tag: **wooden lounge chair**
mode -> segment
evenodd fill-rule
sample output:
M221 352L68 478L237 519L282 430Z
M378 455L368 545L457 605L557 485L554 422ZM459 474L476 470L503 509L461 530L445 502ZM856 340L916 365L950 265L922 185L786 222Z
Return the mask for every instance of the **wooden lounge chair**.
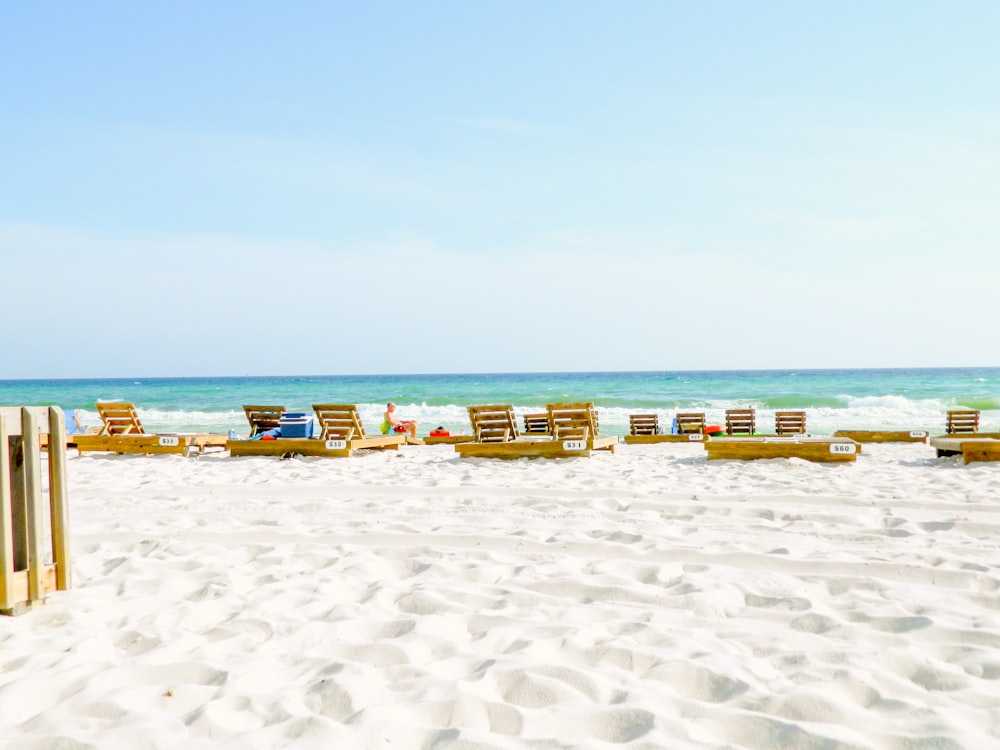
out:
M806 415L805 411L777 411L775 414L775 433L780 436L787 435L806 434Z
M524 434L531 435L549 435L550 431L547 411L546 413L532 413L523 415Z
M468 406L474 441L455 445L455 449L461 457L516 458L554 458L588 456L595 450L613 450L619 439L615 436L599 437L596 411L591 403L575 404L548 404L546 410L551 436L519 436L512 405Z
M971 433L977 433L979 429L980 410L950 410L947 414L946 434Z
M127 402L98 402L95 407L102 420L102 426L97 434L81 434L75 436L76 447L81 454L87 451L98 451L119 453L160 454L164 453L186 455L193 447L202 452L208 447L225 447L227 436L202 433L194 434L150 434L144 430L133 403Z
M357 450L372 449L383 449L396 450L407 441L404 434L370 435L366 434L355 404L315 404L313 408L320 427L320 436L313 438L303 437L277 438L273 440L229 440L226 444L231 456L261 456L284 457L295 455L326 457L351 457Z
M730 437L714 438L704 442L709 460L725 459L750 460L769 458L799 458L815 462L854 462L861 447L854 441L847 438L794 436L783 437L751 436L749 437Z
M639 435L646 436L657 435L659 432L659 421L658 414L633 414L629 416L630 424L629 435L634 436Z
M286 411L285 406L265 405L245 405L243 407L251 429L249 437L253 437L270 430L279 428L280 418Z
M675 417L677 424L679 434L704 434L706 431L706 417L704 412L698 412L696 413L677 413Z
M753 435L755 431L755 411L751 408L745 409L730 409L726 411L726 434L730 436L739 435Z

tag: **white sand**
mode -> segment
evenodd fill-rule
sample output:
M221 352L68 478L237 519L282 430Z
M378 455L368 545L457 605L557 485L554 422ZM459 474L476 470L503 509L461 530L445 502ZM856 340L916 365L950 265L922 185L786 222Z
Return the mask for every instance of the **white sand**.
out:
M958 459L937 459L928 445L866 446L856 465L817 465L795 460L707 463L700 445L621 446L617 454L564 461L460 461L448 445L342 459L72 457L69 462L75 586L24 617L0 619L0 746L15 748L547 748L566 747L883 749L1000 748L1000 464L962 465Z

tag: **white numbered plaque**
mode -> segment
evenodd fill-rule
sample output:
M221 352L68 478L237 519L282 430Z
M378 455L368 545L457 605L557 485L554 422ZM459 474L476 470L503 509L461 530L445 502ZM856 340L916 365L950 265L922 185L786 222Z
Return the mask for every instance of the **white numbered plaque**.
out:
M830 445L830 451L832 454L851 455L856 453L856 445L849 443L834 443Z
M582 451L586 449L586 441L576 440L565 440L562 444L563 449L566 451Z
M174 436L161 436L158 440L158 445L165 447L175 447L179 446L180 442L178 437Z
M927 437L928 432L922 431L911 431L908 435L912 438L923 438Z
M699 433L692 433L688 435L689 441L702 441L704 438L703 434Z
M342 450L346 449L347 445L347 441L340 439L333 439L325 441L325 446L327 450Z

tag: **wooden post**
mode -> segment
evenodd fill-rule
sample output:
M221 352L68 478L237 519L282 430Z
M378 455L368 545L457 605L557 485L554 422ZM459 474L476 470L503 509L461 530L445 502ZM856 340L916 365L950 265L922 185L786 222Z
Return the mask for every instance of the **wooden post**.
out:
M11 490L10 456L6 418L0 413L0 611L9 612L14 608L14 558L13 513Z
M68 590L71 585L71 572L69 534L69 522L66 477L66 429L63 412L59 407L50 407L49 412L49 478L50 510L53 562L56 568L56 586L58 590Z
M45 566L43 554L43 540L44 522L42 511L41 456L38 425L36 415L26 407L22 409L22 437L24 453L28 564L29 602L43 601L45 595L44 578Z

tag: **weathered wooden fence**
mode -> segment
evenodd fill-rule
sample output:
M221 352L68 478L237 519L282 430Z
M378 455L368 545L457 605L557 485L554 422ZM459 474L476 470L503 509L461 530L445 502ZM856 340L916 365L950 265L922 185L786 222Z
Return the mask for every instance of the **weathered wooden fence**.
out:
M66 431L63 413L58 407L0 407L0 614L18 615L44 602L46 594L56 590L67 590L70 586L71 573L66 476ZM42 436L48 437L48 508L43 505Z

